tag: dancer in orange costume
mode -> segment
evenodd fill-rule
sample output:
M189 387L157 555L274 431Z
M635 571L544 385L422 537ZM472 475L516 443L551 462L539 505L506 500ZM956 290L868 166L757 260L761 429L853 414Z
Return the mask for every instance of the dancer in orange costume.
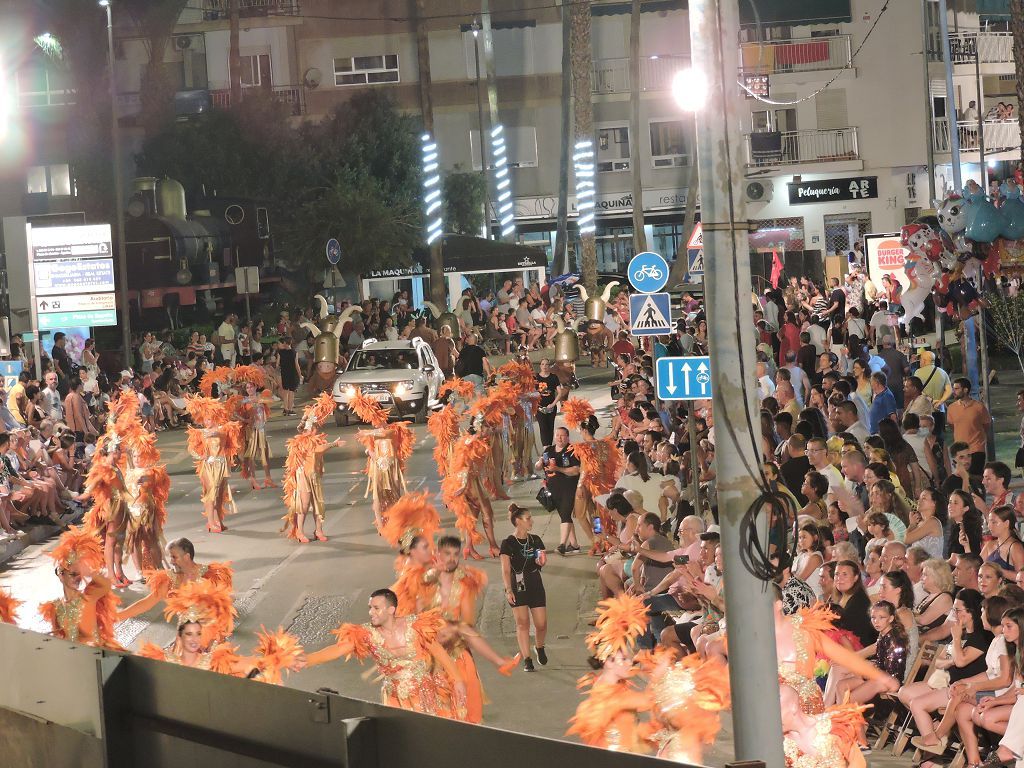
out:
M123 537L127 521L127 510L125 480L119 464L118 440L107 423L111 439L98 441L97 448L85 480L85 497L90 498L92 503L83 520L84 527L103 539L104 560L107 572L113 580L113 586L126 586L130 583L122 569Z
M339 447L345 443L340 438L329 443L323 433L318 428L334 413L335 404L330 394L325 392L305 408L299 427L299 433L286 443L287 455L283 485L283 496L287 510L283 531L287 537L293 538L302 543L310 543L303 530L307 513L312 512L315 522L315 538L326 543L328 537L324 534L325 504L322 483L324 468L324 453L333 447Z
M497 368L496 375L499 380L508 382L514 393L512 406L507 423L508 457L509 470L513 481L528 478L533 471L533 454L535 446L534 416L540 395L536 386L536 380L531 364L512 360Z
M829 633L835 631L834 622L838 617L821 603L808 608L803 608L788 616L784 614L782 601L778 599L775 603L775 631L780 687L790 687L797 693L803 712L809 715L819 715L825 710L821 688L817 685L814 671L818 658L826 658L835 664L840 664L856 675L865 679L885 682L888 690L895 691L898 686L890 687L896 682L868 660L830 639Z
M17 625L17 611L24 602L14 598L5 588L0 588L0 623L5 623L13 625Z
M371 593L368 609L369 624L342 624L334 633L337 639L334 645L308 655L307 666L311 667L343 657L372 658L382 678L381 700L384 704L423 713L464 720L466 686L452 660L436 640L445 622L437 611L399 618L396 614L398 599L391 590L383 589Z
M404 495L392 506L380 532L381 537L400 553L395 562L397 580L390 588L398 597L398 616L421 613L432 601L437 588L437 572L434 566L433 538L440 529L440 517L436 509L427 502L428 494L422 492Z
M176 621L177 635L173 645L166 649L149 642L141 647L137 655L185 666L244 677L254 666L251 660L237 655L237 646L226 643L226 638L231 634L236 613L229 589L209 581L202 580L187 583L166 598L165 619Z
M349 399L349 408L363 421L373 426L373 430L360 430L356 436L364 447L368 456L366 469L367 485L365 496L372 496L372 506L376 526L379 532L388 510L406 491L404 476L405 466L414 449L414 435L407 425L401 422L389 424L387 414L379 403L358 392Z
M487 443L488 449L481 468L481 479L484 489L491 498L505 500L510 498L505 490L505 445L509 439L507 424L510 416L515 411L516 392L509 382L505 381L492 388L486 396L479 398L472 404L468 411L479 438Z
M246 395L240 405L240 414L244 423L245 446L242 458L242 474L250 483L252 489L277 487L271 476L270 463L271 454L266 433L266 424L270 414L270 404L272 396L269 390L260 391L262 386L250 381L245 383ZM262 465L265 477L262 487L256 482L256 465L257 459Z
M306 666L306 657L304 649L296 636L285 631L280 627L272 632L261 626L260 630L257 634L257 643L254 649L254 654L259 675L253 678L269 684L282 685L284 671L295 671Z
M450 470L453 460L455 446L459 439L461 428L460 424L462 416L471 400L475 397L475 389L474 385L459 378L455 378L445 382L440 388L438 397L443 400L448 397L445 406L428 417L427 428L435 442L433 457L438 469L439 477L443 479Z
M241 424L233 419L233 404L201 396L188 396L186 400L186 408L194 424L188 430L188 449L196 461L195 467L202 484L202 497L208 532L220 533L228 528L224 525L224 517L236 511L229 483L230 465L242 452Z
M656 745L658 758L692 764L702 764L704 746L712 744L721 727L721 712L730 706L727 666L718 658L702 659L695 653L677 660L672 650L661 649L653 653L645 653L641 665L649 677L648 693L653 705L652 720L648 727L650 741Z
M598 673L585 676L579 680L578 687L587 693L571 720L567 735L577 735L584 744L614 751L641 753L649 751L643 739L637 713L649 710L652 704L650 697L632 683L637 640L644 634L647 624L647 609L641 599L625 594L598 602L598 615L594 632L587 637L587 643L593 654L593 664L601 669Z
M790 686L781 686L782 719L784 735L783 748L787 768L866 768L866 762L858 744L858 734L866 725L863 712L868 707L849 704L835 705L816 715L810 715L803 711L798 693Z
M63 597L40 605L39 612L51 625L53 635L58 638L104 648L121 649L114 638L115 615L119 600L111 591L111 582L99 572L103 566L103 549L94 533L82 527L72 527L62 534L56 547L48 554L56 563L56 573L63 586Z
M574 453L580 461L581 471L575 499L574 514L591 540L591 554L598 554L604 547L605 539L597 540L594 534L594 519L600 518L603 532L611 534L614 524L607 510L596 501L598 497L608 493L613 489L622 469L622 455L613 439L609 437L597 439L596 434L599 425L592 406L580 398L570 398L563 402L562 409L566 425L571 429L579 431L584 439L573 444Z
M487 577L483 571L464 565L460 562L460 540L456 537L442 537L438 543L438 563L440 568L432 573L436 588L431 592L432 598L425 608L439 610L447 625L439 636L439 641L452 658L466 684L466 721L479 724L482 720L485 697L474 657L475 653L494 664L501 674L509 676L520 659L519 653L510 658L502 658L475 628L477 599L486 585ZM426 578L432 578L429 571Z
M150 610L171 595L184 584L200 580L208 580L230 592L233 584L233 572L229 563L219 563L199 564L194 562L194 546L188 539L182 538L171 542L166 546L167 558L171 567L166 570L152 570L144 572L146 585L149 589L148 595L117 613L118 622L137 616Z
M462 538L464 556L477 560L483 560L474 545L483 540L476 528L477 519L481 519L488 542L490 557L497 557L500 551L494 536L493 510L480 478L490 449L487 440L471 433L463 436L456 442L451 465L441 484L443 503L456 515L456 526Z

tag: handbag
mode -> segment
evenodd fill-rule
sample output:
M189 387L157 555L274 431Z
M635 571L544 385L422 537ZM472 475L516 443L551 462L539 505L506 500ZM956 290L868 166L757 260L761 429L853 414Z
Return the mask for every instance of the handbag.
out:
M557 503L553 495L547 487L546 484L542 484L536 495L536 500L549 512L554 511L557 507Z
M950 678L948 670L942 669L937 669L932 672L927 681L927 685L934 689L939 689L948 688L950 683Z
M1024 447L1022 447L1017 449L1014 466L1017 468L1021 468L1024 467Z

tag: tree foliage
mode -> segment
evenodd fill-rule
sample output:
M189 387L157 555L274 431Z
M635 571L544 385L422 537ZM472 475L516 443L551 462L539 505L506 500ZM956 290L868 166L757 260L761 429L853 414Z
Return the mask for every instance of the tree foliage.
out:
M445 177L443 185L443 195L445 207L445 231L459 234L478 236L484 224L483 209L486 190L486 181L479 172L464 172L457 167Z
M991 321L990 327L994 332L999 341L1005 346L1017 357L1020 367L1024 372L1024 293L1018 293L1014 296L1010 296L1000 291L992 291L985 296Z
M213 111L202 119L171 123L164 132L146 141L136 160L141 173L178 179L194 201L204 187L208 194L248 196L264 199L272 212L278 256L315 278L324 267L323 245L333 236L343 244L343 266L360 272L385 264L408 263L412 248L423 239L419 198L418 125L413 118L400 114L388 97L372 91L343 104L318 123L307 122L292 126L285 106L268 94L248 94L236 108Z

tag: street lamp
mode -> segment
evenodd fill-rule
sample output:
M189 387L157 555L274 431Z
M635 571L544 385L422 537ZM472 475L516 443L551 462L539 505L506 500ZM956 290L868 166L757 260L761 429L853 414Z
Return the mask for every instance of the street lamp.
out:
M708 98L708 81L705 74L693 68L686 68L676 72L672 79L671 88L674 99L680 108L689 112L695 112L700 110L706 105Z
M107 21L109 83L111 106L111 133L113 160L115 206L115 229L117 242L120 296L119 303L121 319L123 357L123 367L130 368L132 363L130 320L130 304L128 294L127 267L124 221L124 195L122 162L120 152L120 130L117 106L117 91L115 75L115 55L111 4L110 0L98 0L99 6L105 8Z

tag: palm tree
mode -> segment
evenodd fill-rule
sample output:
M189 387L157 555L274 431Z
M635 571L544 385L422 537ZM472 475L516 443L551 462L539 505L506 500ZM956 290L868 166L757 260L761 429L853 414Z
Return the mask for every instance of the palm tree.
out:
M571 13L570 47L573 93L574 135L576 141L594 141L592 96L591 0L572 0ZM594 232L581 234L581 252L578 259L583 283L590 293L597 293L596 246Z
M571 111L572 81L570 49L571 45L571 15L567 0L562 0L561 7L562 34L561 73L561 107L560 166L559 179L556 238L554 252L554 271L555 275L569 272L571 268L568 257L568 201L570 168L572 160L572 118Z
M642 174L640 128L640 94L641 86L639 42L640 36L641 0L632 0L630 23L630 117L629 134L631 146L631 154L630 169L632 177L632 216L634 252L639 253L647 250L646 234L644 228L644 214L642 196Z
M1013 44L1018 104L1024 105L1024 0L1010 0L1010 24L1013 36ZM1018 118L1022 140L1021 147L1021 162L1024 166L1024 110L1018 109Z
M117 7L126 11L143 37L149 58L143 73L140 91L141 109L139 121L148 136L159 134L174 119L173 98L176 86L164 64L164 58L168 43L181 13L188 4L190 0L121 0Z
M240 34L240 17L239 0L229 0L229 67L231 104L237 106L241 101L242 96L241 75Z

